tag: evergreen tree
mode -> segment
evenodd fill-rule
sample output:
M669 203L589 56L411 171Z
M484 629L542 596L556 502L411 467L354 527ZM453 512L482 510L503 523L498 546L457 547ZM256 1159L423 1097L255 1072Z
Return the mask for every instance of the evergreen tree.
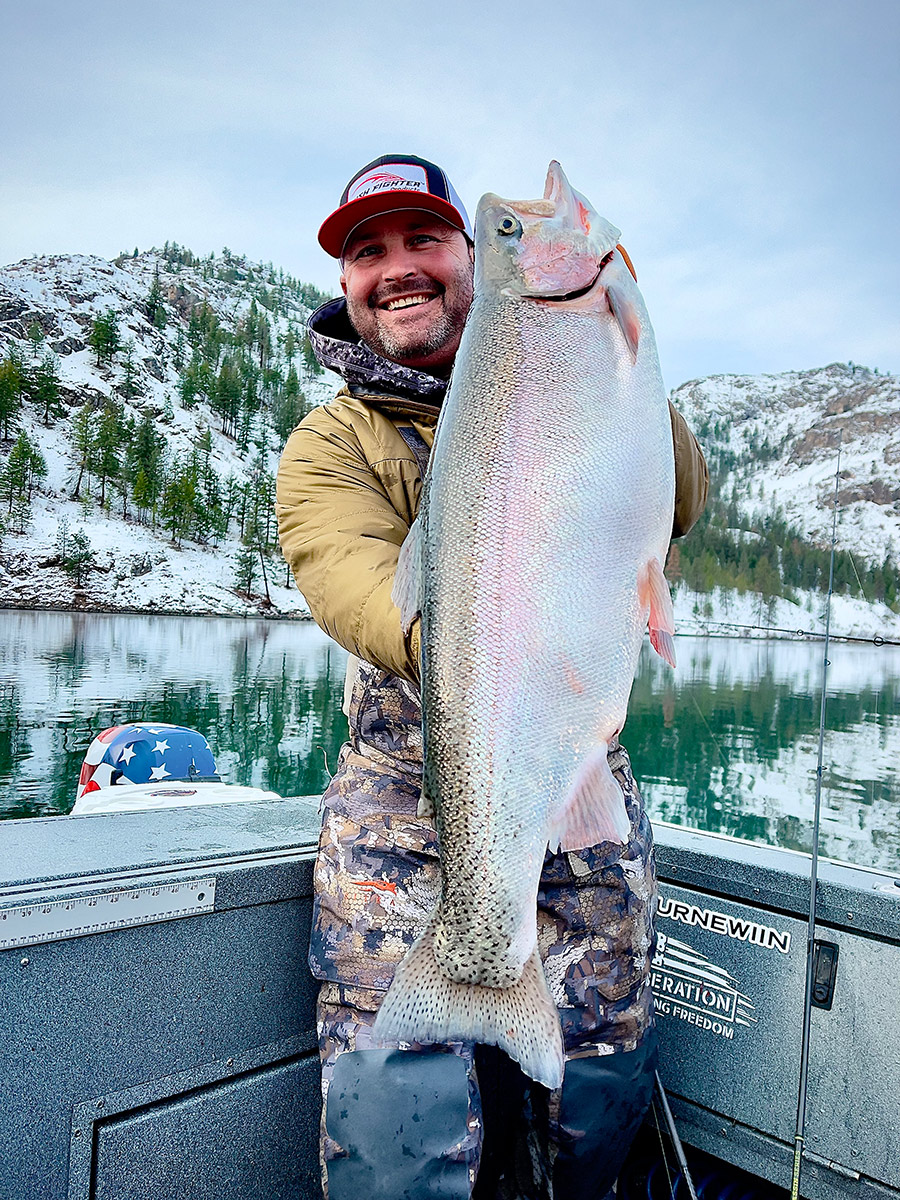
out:
M249 597L256 575L259 563L256 547L252 540L242 540L240 548L237 553L235 560L235 588Z
M18 353L14 348L10 348L7 356L0 360L0 425L3 431L3 437L9 440L16 427L16 418L23 399L26 378L24 366Z
M59 520L56 541L56 548L61 560L65 559L67 553L69 537L69 525L67 517L63 517Z
M85 472L89 477L93 472L93 465L97 444L97 434L98 422L95 408L89 403L84 403L72 420L72 442L77 454L78 474L71 498L78 500Z
M322 374L323 370L316 357L308 336L304 334L301 347L301 355L303 363L305 375L307 379L313 379Z
M33 359L37 360L41 353L45 342L45 335L43 329L37 321L32 321L28 328L26 336L31 346Z
M101 508L105 507L107 483L119 477L124 448L124 433L121 409L112 402L107 402L100 415L97 430L95 472L99 479L101 487L100 502Z
M46 427L51 424L51 418L63 417L67 410L60 404L59 371L58 357L49 349L42 357L33 374L32 381L32 398L38 405L43 407L43 422Z
M0 493L7 501L7 513L12 515L16 504L24 504L26 513L31 501L33 488L46 477L47 471L46 462L38 450L32 444L26 432L21 430L12 448L5 466L0 474Z
M183 369L186 353L186 341L183 328L179 326L177 332L173 356L174 365L179 372Z
M155 422L150 413L146 411L136 427L128 450L130 474L132 479L132 501L142 513L150 513L152 521L155 525L156 510L163 486L165 437L157 431Z
M138 394L138 371L134 355L135 348L134 341L130 339L122 345L123 354L122 365L122 377L118 390L124 399L129 400L135 398Z
M308 410L307 400L300 388L296 369L291 365L283 387L273 403L271 411L272 424L281 442L285 442L293 430Z
M114 309L110 308L94 319L88 339L89 344L95 353L98 366L109 364L119 350L121 345L118 321L118 317Z
M164 525L169 531L174 543L179 546L183 538L187 537L196 518L197 496L197 486L196 469L192 463L181 463L175 462L163 490L160 513Z
M149 291L144 301L144 312L149 322L156 328L160 329L165 326L165 311L163 306L162 291L159 278L159 265L155 267Z
M61 557L61 565L64 571L72 577L76 586L80 587L88 569L94 565L95 555L88 538L82 530L77 530L67 541L67 549L65 555Z

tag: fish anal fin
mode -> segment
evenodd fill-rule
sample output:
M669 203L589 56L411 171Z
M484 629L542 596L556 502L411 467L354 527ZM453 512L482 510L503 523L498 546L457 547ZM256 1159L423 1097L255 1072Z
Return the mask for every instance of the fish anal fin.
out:
M421 563L422 541L422 521L417 517L413 523L400 549L397 567L391 594L392 603L400 610L402 630L407 633L421 610L422 598L422 578Z
M638 589L640 602L645 607L649 607L649 629L651 644L658 654L674 668L676 663L673 635L675 631L673 606L670 592L659 558L653 556L640 572Z
M548 988L536 946L526 962L520 979L507 989L452 981L441 969L433 951L437 920L432 917L424 933L417 939L395 971L394 980L381 1005L373 1030L381 1042L445 1043L457 1041L499 1045L532 1078L551 1089L561 1086L564 1067L564 1049L558 1013Z
M622 788L613 775L608 762L608 745L602 741L592 750L579 767L569 790L550 828L548 838L551 852L558 847L564 851L584 849L605 841L623 845L629 836L631 825L625 805Z

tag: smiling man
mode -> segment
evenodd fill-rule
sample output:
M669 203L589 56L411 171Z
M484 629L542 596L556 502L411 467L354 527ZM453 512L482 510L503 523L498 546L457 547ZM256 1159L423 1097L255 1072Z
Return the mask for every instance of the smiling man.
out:
M446 375L453 363L473 293L472 249L466 235L439 217L422 212L394 213L365 220L351 233L344 246L342 283L350 322L362 341L383 357L437 375Z
M317 860L310 967L321 983L318 1012L324 1103L322 1126L323 1187L330 1200L394 1200L429 1196L435 1200L601 1200L612 1184L650 1099L656 1057L649 973L656 894L650 828L624 749L614 746L609 760L634 816L629 842L547 857L538 898L539 941L559 1002L567 1059L563 1087L552 1093L529 1080L494 1046L381 1048L370 1031L397 964L424 927L438 896L440 872L434 821L416 816L423 773L418 621L404 634L391 594L400 548L415 517L438 415L473 294L473 246L470 219L443 170L421 158L389 154L356 173L318 234L321 246L341 263L343 296L322 306L308 321L309 338L319 361L346 381L335 399L306 416L287 442L277 477L277 506L281 547L317 623L351 653L347 693L350 734L323 800L324 818ZM708 479L702 453L682 418L671 410L676 467L675 537L687 532L704 506Z

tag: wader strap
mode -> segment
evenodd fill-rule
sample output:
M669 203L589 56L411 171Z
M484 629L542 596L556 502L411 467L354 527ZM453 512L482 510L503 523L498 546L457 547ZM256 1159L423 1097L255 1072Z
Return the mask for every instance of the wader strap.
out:
M398 431L414 455L419 466L423 480L426 473L430 454L430 449L424 439L414 427L405 425L397 425Z

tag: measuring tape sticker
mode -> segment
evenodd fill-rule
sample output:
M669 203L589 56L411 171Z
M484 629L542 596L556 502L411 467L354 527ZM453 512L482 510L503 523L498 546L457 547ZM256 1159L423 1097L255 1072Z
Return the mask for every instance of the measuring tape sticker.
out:
M124 888L67 899L31 903L0 909L0 949L8 949L175 919L214 911L216 878L207 879Z

